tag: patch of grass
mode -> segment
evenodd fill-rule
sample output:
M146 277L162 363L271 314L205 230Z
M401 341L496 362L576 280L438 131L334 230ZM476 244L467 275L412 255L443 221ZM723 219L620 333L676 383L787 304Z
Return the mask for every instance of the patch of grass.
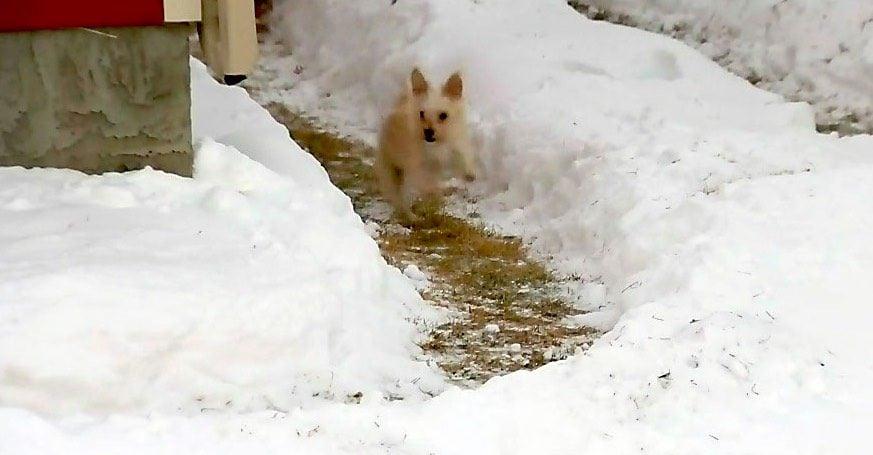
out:
M563 358L596 335L592 329L565 325L562 320L578 312L558 297L556 290L558 281L543 265L531 259L519 239L496 234L462 219L444 213L440 201L432 200L416 204L413 209L425 219L412 229L383 229L377 241L388 262L400 267L413 263L430 275L431 286L421 294L433 303L453 310L459 317L436 328L422 346L451 377L461 382L481 382L493 376L524 368L534 368L552 360ZM333 183L349 195L359 213L379 200L372 168L366 161L374 152L365 145L339 137L316 127L312 120L301 117L280 104L270 104L266 108L288 127L295 141L315 156L327 169Z

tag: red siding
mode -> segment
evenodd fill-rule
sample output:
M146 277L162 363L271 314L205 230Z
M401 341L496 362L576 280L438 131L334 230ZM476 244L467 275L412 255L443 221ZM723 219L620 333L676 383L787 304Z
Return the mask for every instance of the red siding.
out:
M159 25L164 23L163 0L0 0L0 31L14 31L84 27L125 26Z

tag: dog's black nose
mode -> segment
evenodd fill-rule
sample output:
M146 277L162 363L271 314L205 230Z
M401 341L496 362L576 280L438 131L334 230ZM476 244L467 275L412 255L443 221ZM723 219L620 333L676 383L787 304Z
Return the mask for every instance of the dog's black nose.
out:
M435 133L433 129L431 128L428 128L424 129L424 137L425 141L430 142L434 142L435 140Z

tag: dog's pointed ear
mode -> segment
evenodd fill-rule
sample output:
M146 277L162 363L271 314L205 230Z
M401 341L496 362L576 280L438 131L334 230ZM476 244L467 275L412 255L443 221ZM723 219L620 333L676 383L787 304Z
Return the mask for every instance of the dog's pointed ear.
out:
M412 87L412 91L414 95L422 95L428 92L428 83L419 69L415 68L412 72L410 78Z
M457 71L449 77L445 83L442 89L444 95L450 98L455 99L460 99L462 95L463 89L463 84L461 76Z

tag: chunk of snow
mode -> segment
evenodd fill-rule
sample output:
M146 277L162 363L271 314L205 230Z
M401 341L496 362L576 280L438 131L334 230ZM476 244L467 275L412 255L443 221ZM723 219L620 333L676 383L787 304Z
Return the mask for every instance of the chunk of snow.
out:
M418 281L424 281L428 280L428 276L422 271L414 264L408 264L403 270L404 275L413 280Z
M405 276L412 280L414 285L417 290L421 291L426 289L430 286L430 282L427 275L422 271L414 264L409 264L404 268L403 273Z

